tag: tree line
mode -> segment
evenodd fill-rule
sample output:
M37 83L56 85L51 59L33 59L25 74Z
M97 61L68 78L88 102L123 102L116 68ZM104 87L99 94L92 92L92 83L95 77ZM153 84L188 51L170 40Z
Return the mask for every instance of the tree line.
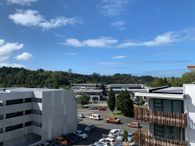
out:
M137 84L144 84L150 86L160 86L169 84L173 86L182 86L183 83L190 83L194 81L195 81L195 73L189 72L191 73L186 73L180 78L173 77L169 78L163 78L148 76L134 76L130 74L122 74L106 75L102 75L95 73L88 75L73 73L72 70L66 71L50 71L41 69L35 70L31 70L23 68L1 67L0 70L0 87L37 87L58 88L67 88L71 87L72 84L77 83L90 83L111 84L115 84L119 83L124 84L128 83Z

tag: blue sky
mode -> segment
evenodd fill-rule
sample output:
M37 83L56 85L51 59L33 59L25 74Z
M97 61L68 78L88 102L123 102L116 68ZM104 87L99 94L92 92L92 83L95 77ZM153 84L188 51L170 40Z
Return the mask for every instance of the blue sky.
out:
M187 71L186 66L195 63L194 51L195 49L195 0L148 0L147 2L144 0L57 0L53 1L43 0L0 0L0 66L11 66L24 67L35 70L41 68L48 70L59 70L66 71L71 68L74 72L90 74L94 72L102 74L127 73L135 75L174 76L180 76Z

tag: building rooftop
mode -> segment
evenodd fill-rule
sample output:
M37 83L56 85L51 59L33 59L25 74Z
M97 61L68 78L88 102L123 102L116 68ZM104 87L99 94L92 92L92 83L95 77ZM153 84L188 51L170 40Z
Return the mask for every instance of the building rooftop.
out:
M100 93L104 90L98 89L74 89L74 91L73 89L74 93Z
M183 87L168 87L166 88L160 89L158 90L154 90L150 92L152 93L159 93L172 94L183 94Z
M0 88L0 93L4 93L19 92L26 92L41 91L59 91L64 89L55 89L41 88L24 88L26 87L13 88L9 87L11 88Z
M122 87L135 88L144 88L146 87L142 84L110 84L107 86L112 87Z

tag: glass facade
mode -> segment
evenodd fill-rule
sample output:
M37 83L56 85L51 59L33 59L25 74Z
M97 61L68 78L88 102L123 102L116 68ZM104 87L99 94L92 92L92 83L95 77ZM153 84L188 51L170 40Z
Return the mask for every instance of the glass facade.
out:
M163 111L166 112L170 112L183 113L184 112L184 108L183 101L181 100L174 100L158 99L153 99L153 107L154 111L159 111L159 112Z
M163 125L154 124L154 136L161 137L169 139L178 140L183 140L185 139L184 132L184 128L180 128L171 126Z

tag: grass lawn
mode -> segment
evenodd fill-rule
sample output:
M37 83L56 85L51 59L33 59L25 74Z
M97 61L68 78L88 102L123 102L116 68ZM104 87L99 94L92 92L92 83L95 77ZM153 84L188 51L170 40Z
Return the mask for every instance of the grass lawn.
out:
M126 117L119 111L115 112L114 111L113 116L120 118L123 117Z

